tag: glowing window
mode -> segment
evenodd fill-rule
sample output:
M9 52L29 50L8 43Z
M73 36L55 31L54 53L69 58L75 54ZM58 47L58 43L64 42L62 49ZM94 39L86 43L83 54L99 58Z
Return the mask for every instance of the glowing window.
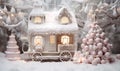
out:
M52 35L50 37L50 44L54 44L55 42L55 37L56 36Z
M37 16L34 18L34 23L42 23L42 21L41 17Z
M70 22L68 17L64 16L60 19L61 24L66 24Z
M69 36L65 36L67 35L61 37L61 43L64 44L69 44L70 40Z
M42 46L43 44L43 38L40 36L35 36L34 41L34 45L37 46Z

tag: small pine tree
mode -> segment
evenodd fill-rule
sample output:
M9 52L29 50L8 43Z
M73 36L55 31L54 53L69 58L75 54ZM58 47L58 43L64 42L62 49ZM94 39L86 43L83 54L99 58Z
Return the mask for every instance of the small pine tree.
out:
M8 60L20 60L20 52L18 48L19 48L16 43L15 36L13 34L9 37L11 38L9 39L6 53L6 56Z
M90 28L89 32L88 33L85 37L85 38L82 39L81 49L82 48L81 54L79 51L79 55L78 59L75 59L78 61L82 63L86 63L95 65L99 64L103 64L113 62L114 60L111 56L110 50L112 46L112 44L108 43L108 38L105 37L105 34L102 30L97 24L98 23L95 23L91 25ZM76 54L78 55L77 52ZM75 54L74 56L76 56Z

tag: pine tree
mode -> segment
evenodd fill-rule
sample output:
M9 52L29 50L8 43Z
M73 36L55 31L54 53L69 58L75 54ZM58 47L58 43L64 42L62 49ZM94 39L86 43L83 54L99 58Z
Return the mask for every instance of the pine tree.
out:
M81 46L82 50L80 54L80 52L77 54L77 52L75 56L74 54L74 58L76 55L78 56L79 55L78 59L75 60L78 61L81 63L86 63L95 65L99 64L103 64L113 62L114 60L111 56L110 50L112 46L112 44L108 43L108 39L109 38L105 37L105 33L103 31L97 24L98 23L93 23L90 27L90 29L88 33L85 37L85 38L82 39L82 43Z

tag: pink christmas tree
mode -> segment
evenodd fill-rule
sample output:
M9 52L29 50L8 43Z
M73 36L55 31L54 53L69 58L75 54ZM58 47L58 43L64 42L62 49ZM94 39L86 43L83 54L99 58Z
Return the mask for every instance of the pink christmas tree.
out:
M6 53L6 56L8 60L14 60L12 61L16 60L20 60L20 52L18 48L19 48L16 43L15 37L16 36L12 34L10 37L10 39L9 39Z
M112 44L108 43L108 38L105 37L105 34L99 26L99 25L96 24L98 23L95 23L91 25L90 28L90 29L88 33L85 37L85 38L82 39L82 43L81 45L82 51L80 52L76 52L73 59L74 62L81 63L93 64L94 65L101 64L110 63L114 61L114 60L111 56L110 50L112 46Z

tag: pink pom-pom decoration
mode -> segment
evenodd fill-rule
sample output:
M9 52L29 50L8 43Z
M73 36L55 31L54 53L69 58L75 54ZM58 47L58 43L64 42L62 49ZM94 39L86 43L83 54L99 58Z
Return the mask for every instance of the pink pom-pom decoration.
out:
M100 27L96 24L95 27L98 28Z
M95 41L95 42L99 43L100 42L100 38L96 38Z
M97 61L97 63L100 63L100 58L95 58L95 61Z
M103 64L108 63L104 60L101 60L101 64Z
M93 45L89 45L89 50L93 50Z
M93 43L93 39L89 39L88 41L90 45L91 44Z
M107 38L103 41L105 43L103 44L108 44L108 38Z
M90 42L88 40L87 44L90 45Z
M92 49L95 50L97 49L97 46L95 44Z
M102 50L104 51L102 52L107 52L107 48L105 47L104 46Z
M85 43L87 43L87 39L85 38L83 38L82 42Z
M100 33L102 31L98 29L97 28L97 33Z
M97 65L98 64L97 60L94 59L92 62L93 65Z
M95 37L95 33L92 33L90 34L91 38Z
M101 38L104 38L105 37L105 33L103 31L100 35Z
M102 29L100 27L97 31L97 33L101 33L102 31Z
M99 37L101 35L98 33L97 32L96 37Z
M81 46L81 48L84 48L85 46L86 45L82 43Z
M92 31L95 33L98 31L94 30Z
M99 55L100 57L103 56L103 52L101 51L99 51L98 53L98 57Z
M86 51L90 50L89 49L88 45L87 47L86 45L84 49L86 50L84 51Z
M85 58L84 63L88 64L89 62L87 58L86 60Z
M91 64L94 59L92 55L90 56L89 56L88 60Z
M92 48L93 46L94 45L89 45L89 48Z
M96 52L94 51L92 51L92 55L95 56L96 54Z
M85 55L88 56L89 54L89 52L85 52Z
M110 58L110 52L106 52L105 55L107 58Z
M102 43L98 43L97 46L100 50L102 47Z

